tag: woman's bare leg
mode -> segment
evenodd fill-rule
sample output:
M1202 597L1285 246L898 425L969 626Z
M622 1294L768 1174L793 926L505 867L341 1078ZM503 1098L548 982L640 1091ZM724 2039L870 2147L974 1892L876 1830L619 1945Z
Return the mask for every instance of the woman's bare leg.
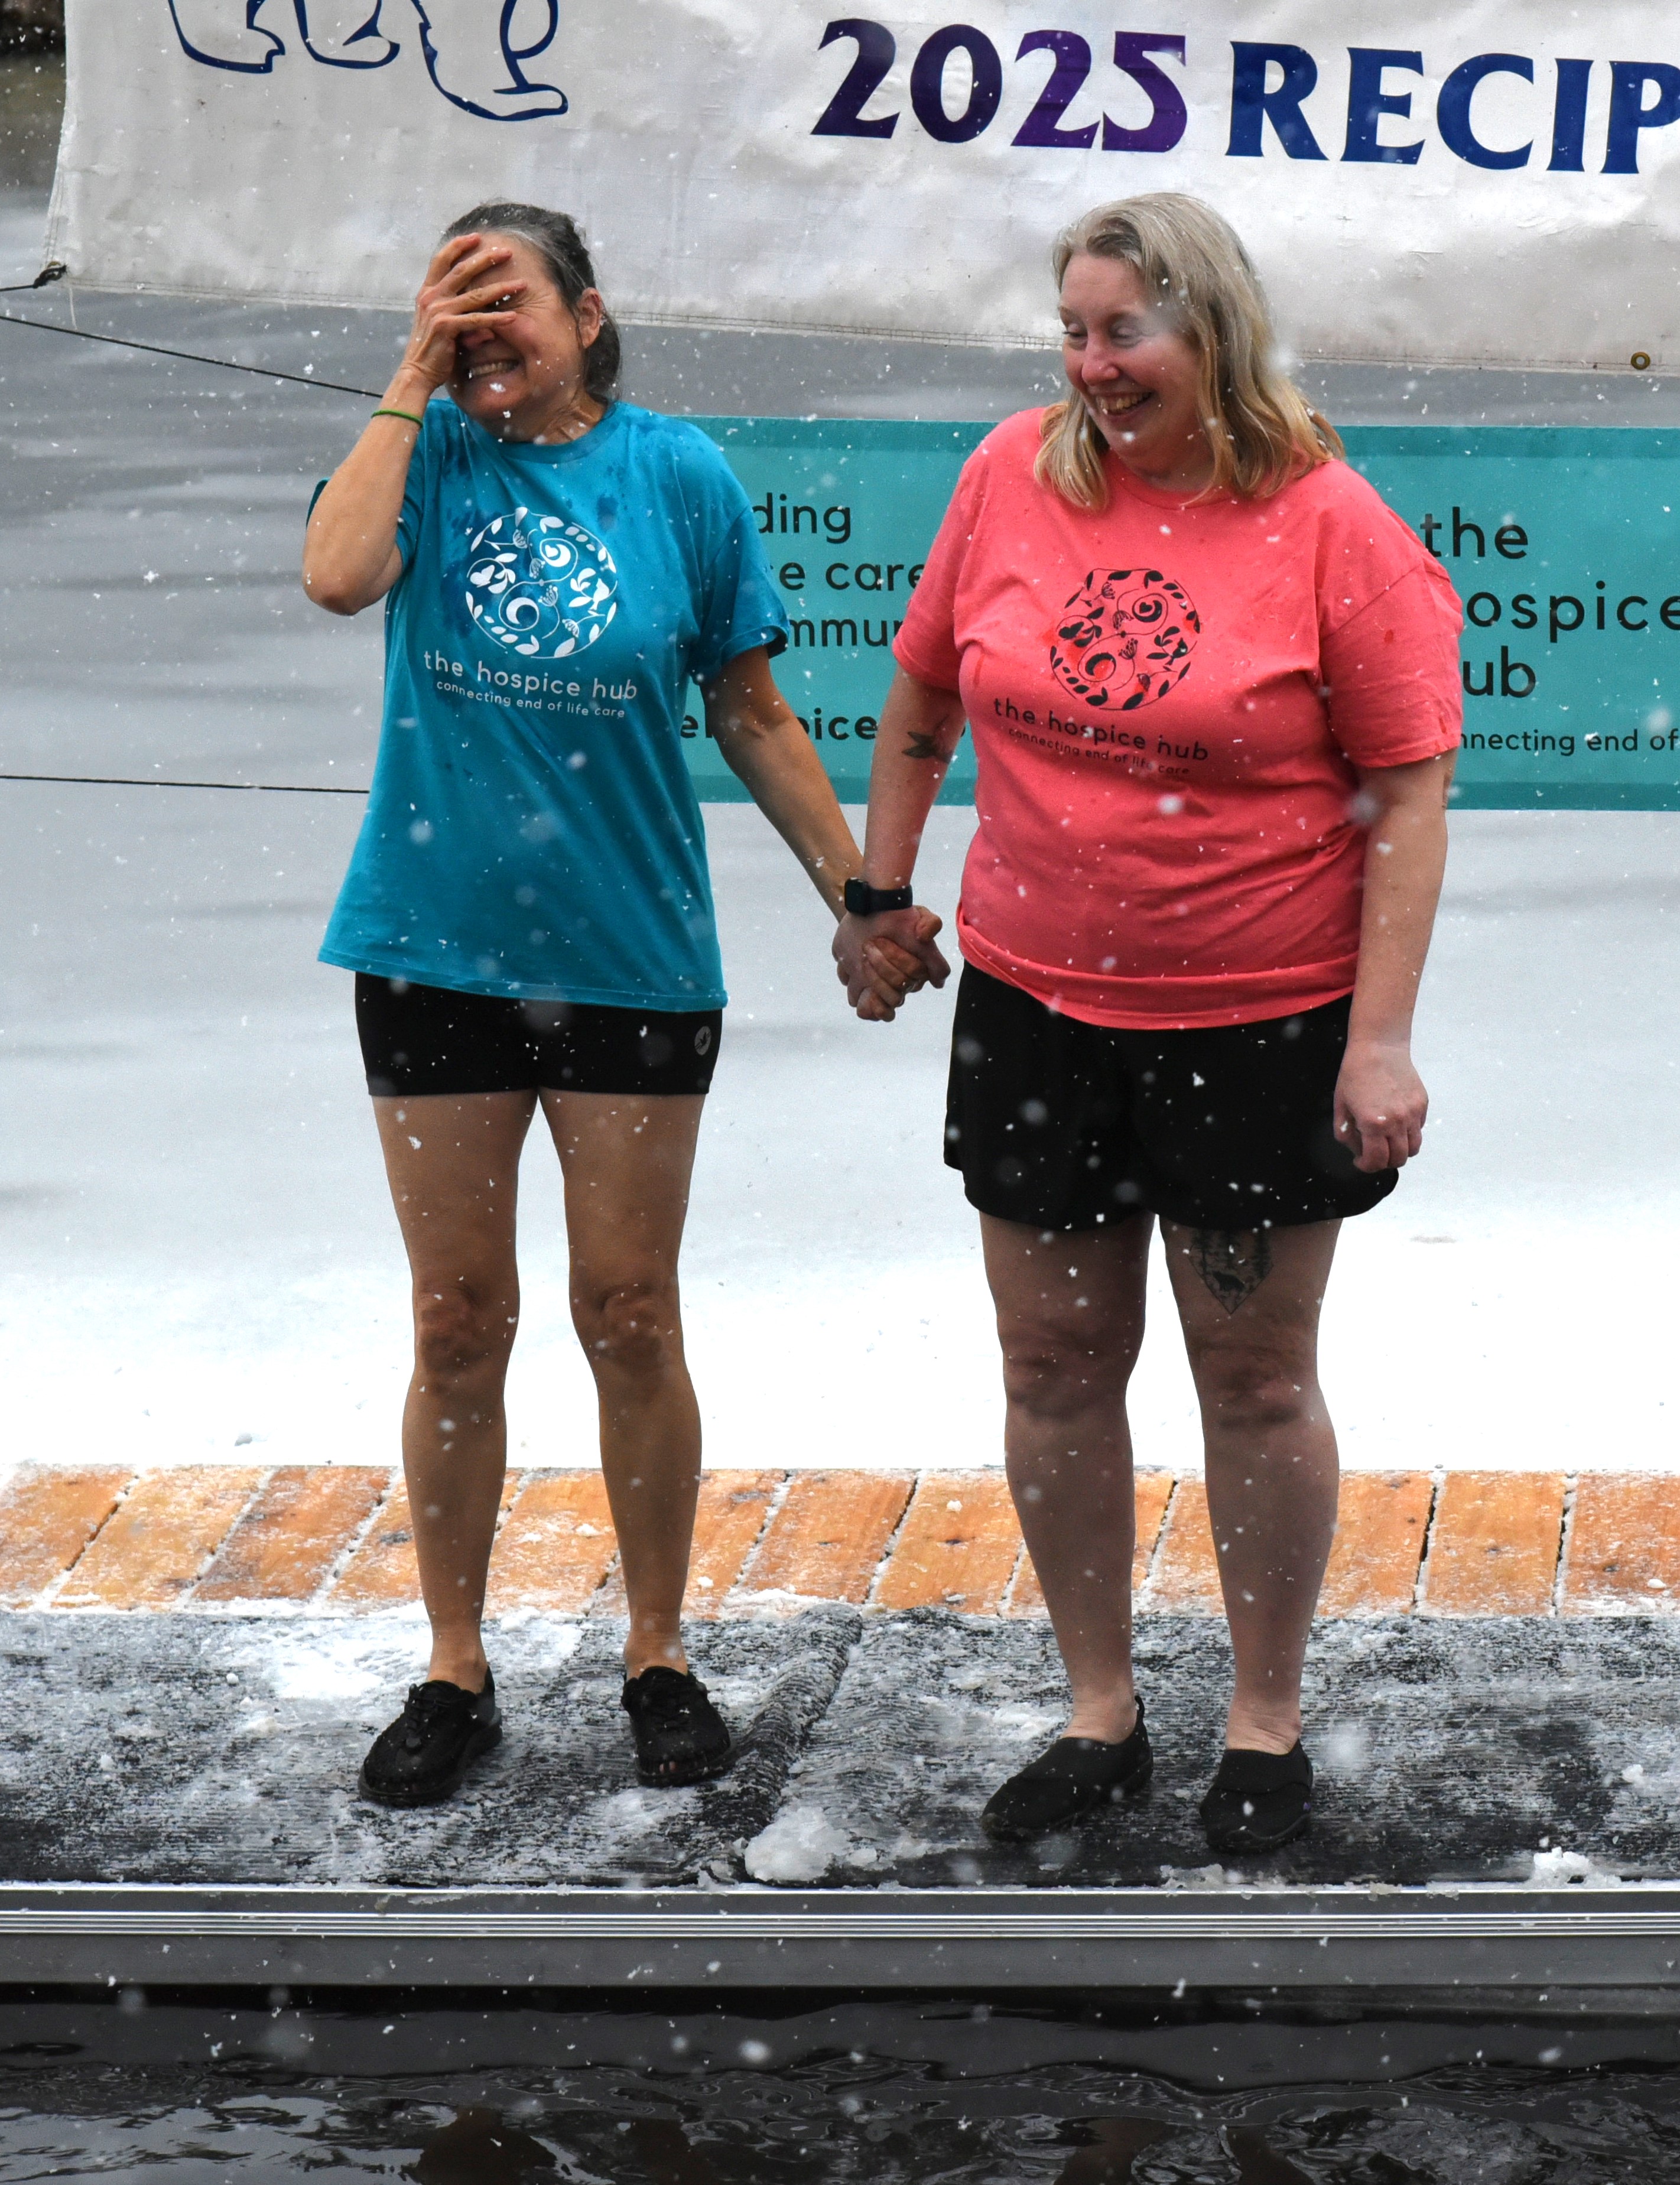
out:
M629 1676L656 1665L686 1668L680 1623L701 1467L699 1412L685 1360L677 1268L703 1096L640 1097L544 1091L541 1098L563 1166L570 1256L572 1316L597 1384L603 1468L630 1609L625 1659Z
M1003 1355L1006 1405L1005 1454L1008 1475L1026 1543L1042 1588L1072 1690L1072 1709L1066 1734L1112 1743L1123 1741L1135 1724L1131 1657L1131 1575L1135 1526L1132 1453L1125 1405L1128 1383L1142 1340L1150 1220L1140 1215L1097 1231L1061 1234L983 1215L983 1242Z
M1337 1517L1338 1459L1335 1436L1317 1378L1317 1327L1340 1225L1331 1222L1234 1233L1162 1224L1168 1265L1201 1408L1209 1510L1235 1656L1235 1684L1226 1729L1228 1746L1283 1753L1301 1735L1300 1687L1306 1647Z
M415 1364L403 1417L403 1450L423 1595L433 1630L429 1675L479 1692L486 1669L480 1629L489 1562L506 1465L505 1376L519 1315L515 1225L519 1153L537 1103L532 1092L379 1098L373 1102L389 1179L413 1277Z

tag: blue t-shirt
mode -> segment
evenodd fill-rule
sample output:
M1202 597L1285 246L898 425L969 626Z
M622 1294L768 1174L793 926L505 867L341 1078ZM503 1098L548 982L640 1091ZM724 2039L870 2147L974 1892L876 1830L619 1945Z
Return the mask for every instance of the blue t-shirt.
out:
M368 808L320 955L344 968L476 993L674 1011L721 1007L725 996L702 819L680 741L684 690L753 646L780 651L789 630L747 496L714 444L695 427L619 402L581 440L561 445L501 443L445 400L431 402L412 456L397 539L404 571L387 597L384 719Z

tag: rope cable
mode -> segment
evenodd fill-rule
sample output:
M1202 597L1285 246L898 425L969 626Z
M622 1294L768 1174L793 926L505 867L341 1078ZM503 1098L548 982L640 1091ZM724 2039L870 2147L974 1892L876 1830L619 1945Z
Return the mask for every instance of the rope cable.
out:
M32 280L0 288L0 293L26 293L39 289L64 278L68 270L62 262L54 260L42 269Z
M0 781L81 785L127 786L210 791L366 796L368 790L343 785L182 781L148 777L102 777L0 771ZM62 334L106 345L119 346L290 383L378 399L377 392L315 377L203 355L157 344L104 335L0 312L0 321ZM67 268L55 260L30 282L0 287L0 294L30 293L64 279Z
M347 393L378 400L378 392L304 374L291 373L274 368L244 364L134 339L104 335L49 321L40 321L0 311L0 321L53 332L105 345L117 346L249 374L268 379ZM67 268L60 260L50 263L31 282L0 287L0 295L33 292L66 278Z
M339 785L182 781L149 777L138 778L71 776L52 774L0 772L0 781L86 785L105 785L298 794L316 794L366 796L369 792L367 789Z
M101 344L117 346L245 373L271 380L286 382L378 400L378 391L264 366L249 365L133 339L99 334L85 330L18 316L9 312L0 312L0 322L49 332Z

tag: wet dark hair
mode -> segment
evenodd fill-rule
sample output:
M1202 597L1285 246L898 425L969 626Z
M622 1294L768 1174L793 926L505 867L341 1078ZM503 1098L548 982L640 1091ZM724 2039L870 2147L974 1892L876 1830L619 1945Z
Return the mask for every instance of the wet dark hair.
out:
M478 205L448 226L440 241L446 242L468 233L485 232L512 236L527 243L538 253L563 299L574 312L585 290L598 286L589 250L574 221L563 213L513 201L491 201ZM590 395L601 401L611 401L621 367L621 341L616 323L604 307L597 338L585 350L585 388Z

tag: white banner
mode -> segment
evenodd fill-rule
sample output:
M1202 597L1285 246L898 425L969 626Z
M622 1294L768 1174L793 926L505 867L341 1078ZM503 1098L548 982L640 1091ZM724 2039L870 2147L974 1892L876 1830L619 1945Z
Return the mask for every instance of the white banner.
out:
M78 280L107 288L294 301L400 305L410 299L440 227L484 196L524 198L573 211L589 233L609 303L626 320L1038 344L1056 333L1046 251L1056 227L1092 203L1163 187L1201 194L1235 221L1268 279L1285 338L1303 357L1680 368L1680 20L1671 1L1468 0L1436 7L1325 0L1152 0L1147 10L1079 0L857 0L879 16L836 15L837 0L69 0L69 105L48 243Z

